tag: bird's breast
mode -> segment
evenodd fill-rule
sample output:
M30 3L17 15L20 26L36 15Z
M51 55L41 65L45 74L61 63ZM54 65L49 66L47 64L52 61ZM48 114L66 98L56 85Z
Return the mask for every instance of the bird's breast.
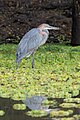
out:
M40 36L42 37L42 41L40 45L46 44L44 43L46 42L48 38L48 34L46 33L44 32L46 31L40 31Z

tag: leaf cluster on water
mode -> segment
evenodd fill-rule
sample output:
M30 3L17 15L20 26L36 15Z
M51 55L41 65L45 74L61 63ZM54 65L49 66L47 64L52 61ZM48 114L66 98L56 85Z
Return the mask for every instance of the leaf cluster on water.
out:
M1 45L0 46L0 96L6 98L10 98L16 100L20 100L24 99L26 94L30 95L28 96L37 95L43 95L48 97L59 98L69 98L78 95L80 90L80 46L76 47L74 47L58 44L57 45L53 44L47 44L41 47L36 51L35 56L35 67L33 70L31 67L32 56L26 60L27 59L23 59L17 71L16 69L15 54L17 46L18 45L10 44L3 44Z

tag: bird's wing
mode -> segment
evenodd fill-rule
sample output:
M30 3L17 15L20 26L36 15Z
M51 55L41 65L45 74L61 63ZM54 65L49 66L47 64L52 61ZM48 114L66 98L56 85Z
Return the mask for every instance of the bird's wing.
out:
M23 36L18 46L18 48L22 48L20 49L24 48L25 45L29 40L32 36L36 34L36 28L34 28L32 29Z
M38 29L37 28L33 28L33 29L29 31L29 32L24 35L19 44L18 47L16 54L16 60L18 61L22 59L23 57L31 55L34 51L35 50L39 47L41 42L42 42L42 38L40 34Z

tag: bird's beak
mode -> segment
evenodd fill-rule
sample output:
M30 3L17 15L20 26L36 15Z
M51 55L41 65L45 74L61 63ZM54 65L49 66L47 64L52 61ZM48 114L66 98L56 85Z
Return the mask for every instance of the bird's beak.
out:
M44 29L51 30L59 30L61 28L57 27L50 26Z
M61 28L57 27L50 26L50 28L48 29L58 30Z

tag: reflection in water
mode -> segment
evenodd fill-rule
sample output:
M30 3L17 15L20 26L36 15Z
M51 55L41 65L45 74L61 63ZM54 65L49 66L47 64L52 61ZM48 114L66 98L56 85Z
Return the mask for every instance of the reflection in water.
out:
M25 103L27 107L33 110L39 110L48 109L49 106L46 106L41 103L45 100L47 100L47 98L43 96L32 96L31 98L27 97L26 96L26 100L23 101L24 105Z
M26 104L27 107L32 110L42 110L46 112L48 115L52 110L56 111L54 110L59 110L59 108L50 108L49 102L48 104L43 104L43 102L47 100L48 101L47 97L41 96L32 96L31 98L27 97L26 98L23 102L25 104ZM57 102L56 101L56 103L57 103Z
M7 98L0 98L0 109L4 111L5 113L5 115L1 117L0 115L0 120L19 120L17 119L22 120L35 120L35 117L32 117L25 114L25 113L29 111L29 109L23 110L17 110L13 109L13 105L16 104L22 104L22 101L16 101L9 98L5 99ZM44 120L44 118L42 117L40 118L36 118L36 120ZM43 100L42 99L42 101L43 101ZM47 119L48 119L48 118L47 117Z
M22 120L35 120L35 117L31 117L27 115L24 114L30 110L28 109L37 110L44 110L48 112L46 113L49 113L53 111L51 110L55 110L59 109L57 110L62 110L66 111L69 110L73 110L73 114L72 114L69 116L67 117L73 117L73 120L80 120L80 119L79 115L80 117L80 107L78 108L79 107L74 107L67 109L69 108L64 108L60 107L60 103L61 104L64 102L69 102L70 100L70 98L69 98L65 101L64 99L58 98L54 99L52 98L48 98L48 102L50 100L54 100L58 103L57 107L54 106L53 104L49 105L50 104L46 105L42 104L46 99L47 101L47 98L43 96L32 96L31 98L27 97L26 98L23 102L27 105L25 106L29 106L28 107L27 109L22 111L23 110L14 110L13 107L14 104L22 104L22 101L17 101L9 99L11 98L4 99L6 98L0 98L0 109L4 111L5 113L5 115L1 117L0 116L0 120L19 120L17 119ZM79 106L80 104L79 99L80 101L80 95L78 96L77 96L74 98L72 98L79 101L77 102L76 100L76 105ZM36 120L44 120L44 117L38 118L40 117L36 118ZM48 120L46 119L50 120L51 118L50 119L49 115L45 117L45 120ZM79 118L75 119L75 115L77 117L79 117ZM57 117L56 117L52 119L58 120L56 119ZM59 119L61 120L61 118L59 118L59 115L58 117ZM55 108L57 108L57 109L53 109Z

